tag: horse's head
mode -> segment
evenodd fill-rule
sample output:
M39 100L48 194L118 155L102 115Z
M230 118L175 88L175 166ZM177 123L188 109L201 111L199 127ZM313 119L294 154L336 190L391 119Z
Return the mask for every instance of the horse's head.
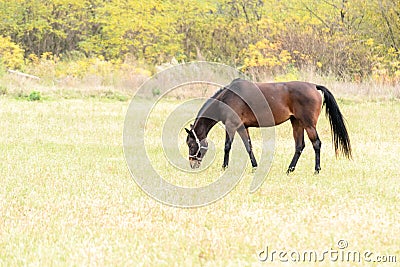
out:
M186 141L187 144L189 149L189 159L190 165L192 169L197 168L199 168L202 160L206 153L208 149L208 144L206 139L199 140L193 128L191 126L191 130L185 129L188 134Z

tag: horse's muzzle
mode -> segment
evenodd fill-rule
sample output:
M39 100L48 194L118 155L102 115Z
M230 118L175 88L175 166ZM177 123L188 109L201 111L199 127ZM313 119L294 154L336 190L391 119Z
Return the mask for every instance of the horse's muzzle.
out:
M201 161L194 159L190 158L189 160L191 168L194 169L199 168L201 164Z

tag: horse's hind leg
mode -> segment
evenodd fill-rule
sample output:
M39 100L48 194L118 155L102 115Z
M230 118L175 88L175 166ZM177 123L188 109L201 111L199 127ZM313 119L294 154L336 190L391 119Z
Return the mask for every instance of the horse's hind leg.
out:
M320 154L321 144L322 144L319 138L315 127L305 127L306 131L309 138L312 143L315 153L315 174L318 174L321 169L320 164Z
M239 126L238 132L245 146L247 152L248 152L251 162L253 168L255 168L257 167L257 163L252 150L252 146L249 134L248 129L243 126L241 126L240 128Z
M293 130L293 135L295 142L295 152L287 171L287 174L294 171L298 160L305 146L304 137L304 129L299 120L294 117L290 118Z

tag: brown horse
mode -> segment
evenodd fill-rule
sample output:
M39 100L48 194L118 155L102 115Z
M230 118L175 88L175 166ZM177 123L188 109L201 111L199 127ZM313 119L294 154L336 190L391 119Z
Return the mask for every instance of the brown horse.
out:
M225 125L226 133L223 168L228 167L229 154L235 131L239 134L249 155L253 167L257 167L257 163L253 154L251 142L248 130L249 127L271 127L290 120L293 128L293 135L295 142L295 152L286 174L294 171L298 160L305 146L304 135L305 130L313 146L315 153L315 174L320 172L320 156L321 142L317 134L316 125L323 104L326 108L326 114L329 119L332 133L332 140L337 155L339 150L348 158L351 158L351 148L350 141L343 117L335 99L331 92L323 86L302 82L268 83L254 83L240 79L235 79L227 86L218 91L209 99L205 103L200 110L191 129L185 129L188 134L186 142L189 148L189 160L192 168L198 168L208 148L208 144L206 138L211 128L220 121ZM319 91L320 91L324 94L324 102Z

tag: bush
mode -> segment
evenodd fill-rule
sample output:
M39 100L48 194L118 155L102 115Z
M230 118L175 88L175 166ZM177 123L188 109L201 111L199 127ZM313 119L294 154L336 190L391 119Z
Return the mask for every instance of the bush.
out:
M41 100L41 93L38 91L32 91L29 96L29 98L28 96L29 101L37 101Z
M24 50L20 48L20 46L11 41L11 37L4 37L0 36L0 62L2 66L3 64L6 68L13 69L19 69L23 66L24 62Z

